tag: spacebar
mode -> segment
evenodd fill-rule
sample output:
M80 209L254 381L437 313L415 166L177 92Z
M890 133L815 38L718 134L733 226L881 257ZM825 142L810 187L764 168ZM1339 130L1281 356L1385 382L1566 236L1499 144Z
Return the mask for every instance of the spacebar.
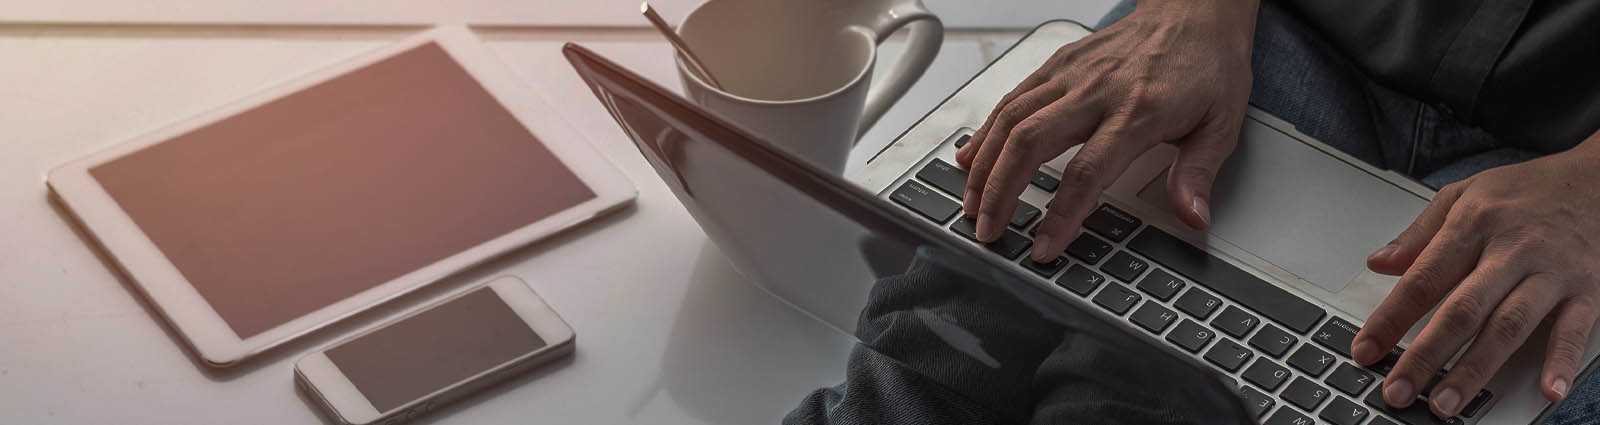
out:
M1203 251L1178 238L1153 227L1147 227L1127 244L1128 248L1193 280L1198 284L1206 286L1246 307L1273 319L1303 334L1309 332L1326 313L1323 309Z

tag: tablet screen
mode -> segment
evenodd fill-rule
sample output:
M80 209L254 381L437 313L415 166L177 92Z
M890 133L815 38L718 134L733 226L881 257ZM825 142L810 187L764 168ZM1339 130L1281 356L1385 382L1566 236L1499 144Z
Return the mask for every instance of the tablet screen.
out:
M595 198L594 193L440 46L431 42L90 169L90 174L242 340Z

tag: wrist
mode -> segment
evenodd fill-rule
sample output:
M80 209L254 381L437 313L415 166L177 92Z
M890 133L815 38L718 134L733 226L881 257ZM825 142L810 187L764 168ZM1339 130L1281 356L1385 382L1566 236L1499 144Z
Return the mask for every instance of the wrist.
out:
M1139 0L1133 14L1146 15L1158 21L1175 24L1179 23L1197 25L1217 35L1221 41L1235 47L1240 47L1247 54L1253 41L1259 4L1259 0Z

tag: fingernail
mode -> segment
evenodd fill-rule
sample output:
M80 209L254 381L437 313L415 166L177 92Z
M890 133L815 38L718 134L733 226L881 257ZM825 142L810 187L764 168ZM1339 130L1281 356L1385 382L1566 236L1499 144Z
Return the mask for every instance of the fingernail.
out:
M991 214L987 213L979 213L977 220L977 237L980 241L987 242L993 240L995 231L991 226L993 219Z
M1054 259L1049 258L1048 255L1051 238L1048 233L1040 233L1036 238L1033 246L1032 259L1037 263L1047 263Z
M1552 386L1552 390L1556 393L1563 399L1566 397L1569 386L1566 378L1556 378Z
M1190 209L1202 222L1208 228L1211 224L1211 218L1207 201L1197 196L1192 198Z
M1431 397L1431 402L1436 411L1441 414L1440 417L1454 417L1458 412L1459 406L1461 398L1458 392L1453 388L1448 387L1439 391L1435 396Z
M1396 246L1392 243L1385 246L1376 251L1369 256L1369 260L1375 260L1387 258L1389 256L1396 250Z
M1357 341L1352 350L1352 351L1357 362L1363 365L1368 365L1378 360L1381 353L1379 353L1376 344L1364 338Z
M1383 388L1385 401L1392 406L1400 408L1407 407L1414 401L1415 397L1412 384L1407 379L1399 379L1387 385Z

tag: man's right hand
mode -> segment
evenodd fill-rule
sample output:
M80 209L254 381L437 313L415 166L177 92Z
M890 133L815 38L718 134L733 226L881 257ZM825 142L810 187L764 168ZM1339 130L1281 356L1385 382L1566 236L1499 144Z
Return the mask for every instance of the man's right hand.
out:
M1052 261L1078 233L1082 222L1097 204L1099 196L1137 158L1158 143L1174 143L1180 150L1169 171L1168 193L1183 222L1198 229L1209 227L1209 192L1217 170L1236 146L1251 87L1250 52L1258 6L1258 0L1141 0L1133 14L1098 32L1059 49L1047 62L1002 99L972 139L957 155L958 162L969 171L963 208L966 215L977 217L979 240L992 241L1001 234L1036 168L1076 145L1084 145L1063 171L1062 184L1039 226L1032 256L1038 262Z

